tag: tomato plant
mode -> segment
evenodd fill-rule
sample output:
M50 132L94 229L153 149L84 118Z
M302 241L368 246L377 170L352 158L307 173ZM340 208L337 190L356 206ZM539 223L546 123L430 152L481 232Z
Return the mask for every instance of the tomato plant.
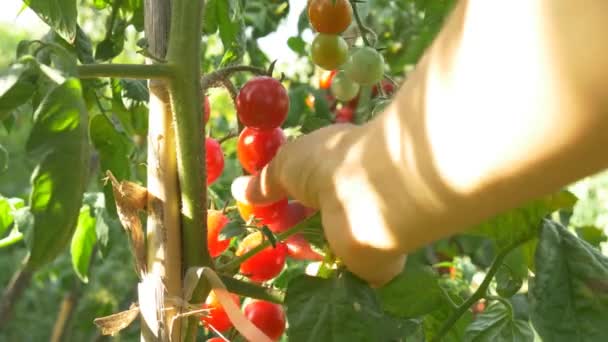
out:
M348 106L343 106L343 107L337 110L335 114L335 122L338 123L344 123L353 122L354 116L354 111L352 107Z
M345 40L341 36L319 33L312 42L311 51L311 56L313 63L327 70L332 70L338 68L347 60L348 52L348 46Z
M285 213L289 210L287 198L265 206L253 205L237 201L237 206L240 216L245 222L249 222L253 217L258 220L257 224L266 225L270 226L288 214Z
M385 68L384 60L381 54L371 47L362 47L352 53L344 67L347 77L360 84L365 85L371 85L380 82L384 76L384 66Z
M317 32L329 34L337 34L343 32L350 24L352 20L352 11L349 2L346 0L310 0L308 3L308 17L312 26Z
M285 315L282 307L279 305L265 301L256 300L248 304L244 308L244 314L249 319L271 339L275 341L279 340L285 330L286 322Z
M223 307L218 300L214 292L211 292L208 297L206 303L202 305L202 309L207 309L207 311L201 318L203 325L207 327L211 327L216 330L222 332L229 330L233 326ZM233 294L230 294L231 299L238 305L240 304L239 297Z
M229 221L229 219L220 211L213 210L209 210L207 214L207 241L210 257L217 257L227 249L230 243L230 239L220 239L219 236L220 232Z
M269 280L277 276L284 268L287 249L284 243L278 242L275 247L270 246L265 248L244 262L240 266L240 272L255 282L261 282ZM236 252L237 256L243 255L261 244L264 240L263 233L256 232L249 235L242 240Z
M236 99L236 108L240 121L246 126L254 128L269 130L281 126L285 119L289 108L289 99L285 89L278 80L270 77L261 76L253 79L247 82L240 91Z
M211 138L206 138L205 144L206 152L207 184L208 185L212 184L221 174L223 170L224 166L224 156L220 145L215 139Z
M337 70L333 70L329 71L325 71L323 72L319 81L319 88L322 89L329 89L334 76L337 72Z
M285 143L286 139L281 128L276 128L268 130L259 130L248 127L246 127L241 133L238 139L237 152L238 158L244 169L253 174L258 173L274 156L277 152L280 146Z
M339 71L333 79L331 85L331 89L332 93L338 100L343 101L349 101L355 98L359 92L360 86L349 78L344 71Z

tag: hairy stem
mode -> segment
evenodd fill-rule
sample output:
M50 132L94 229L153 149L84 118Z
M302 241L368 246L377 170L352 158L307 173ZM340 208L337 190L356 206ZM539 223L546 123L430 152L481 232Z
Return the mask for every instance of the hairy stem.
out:
M77 66L78 78L98 78L102 77L115 78L146 79L169 79L173 74L173 68L167 64L149 64L145 65L129 64L86 64Z
M443 337L469 308L479 300L486 296L487 290L494 276L501 266L505 257L514 249L529 240L528 238L515 242L503 249L495 258L483 281L477 290L449 316L431 342L437 342L441 341Z
M256 75L267 75L268 71L261 68L251 66L243 65L236 65L234 66L229 66L212 72L207 74L201 78L201 86L204 92L211 87L223 85L223 81L228 80L234 73L241 72L248 72L252 73Z
M182 252L183 263L182 270L193 267L213 267L213 263L208 251L206 236L207 197L205 181L206 177L204 139L205 135L202 114L202 93L200 71L202 16L204 1L174 0L172 4L172 12L167 61L174 66L174 73L170 88L170 95L176 134L177 162L178 177L181 194ZM201 302L209 291L208 283L201 281L192 295L192 302ZM189 319L185 333L185 341L195 341L198 320L194 317Z

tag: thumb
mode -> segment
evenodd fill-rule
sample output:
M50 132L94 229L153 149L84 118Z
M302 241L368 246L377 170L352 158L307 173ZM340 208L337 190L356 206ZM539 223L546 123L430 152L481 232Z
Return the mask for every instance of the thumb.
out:
M283 187L280 183L278 178L271 173L271 166L267 165L257 175L249 176L242 176L235 179L232 184L231 189L232 195L238 202L251 204L264 205L274 203L288 196Z

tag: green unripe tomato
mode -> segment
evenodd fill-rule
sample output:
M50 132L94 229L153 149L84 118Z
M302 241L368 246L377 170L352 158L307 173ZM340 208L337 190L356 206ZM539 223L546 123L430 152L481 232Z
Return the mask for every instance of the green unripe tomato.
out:
M346 63L344 68L348 77L354 81L362 85L372 85L381 81L384 75L384 59L382 55L374 49L369 47L362 47L351 54Z
M319 33L312 42L311 55L313 63L327 70L333 70L344 64L348 56L348 45L342 37L337 35Z
M334 96L339 100L345 102L350 101L358 95L360 87L356 82L347 77L344 71L339 71L335 76L332 81L330 89Z

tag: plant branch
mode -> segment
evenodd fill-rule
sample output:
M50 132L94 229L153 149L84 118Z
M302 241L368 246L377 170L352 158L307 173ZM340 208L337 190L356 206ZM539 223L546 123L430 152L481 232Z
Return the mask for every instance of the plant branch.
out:
M266 287L243 281L227 276L219 275L222 281L230 292L238 295L267 301L279 304L283 304L285 293L282 291L272 287Z
M501 266L505 257L513 250L530 239L529 237L518 241L516 241L508 246L497 255L494 260L483 281L477 290L449 316L431 342L437 342L441 341L443 337L470 307L478 301L486 296L487 290L494 276Z
M90 78L98 78L102 77L117 78L144 79L169 79L173 74L173 68L171 65L163 64L148 64L144 65L130 64L86 64L77 66L78 77L83 79Z
M366 35L367 34L369 34L373 36L375 41L376 39L376 33L364 24L363 23L360 17L357 7L357 1L355 0L350 0L350 3L353 11L353 15L358 26L361 32L361 36L365 45L371 47L373 47Z
M203 91L205 91L209 88L224 85L226 84L221 81L223 80L228 80L234 73L241 72L248 72L252 73L256 75L267 75L268 71L261 68L251 66L243 65L236 65L234 66L230 66L211 72L207 74L201 78L201 86ZM227 87L228 92L232 90Z

